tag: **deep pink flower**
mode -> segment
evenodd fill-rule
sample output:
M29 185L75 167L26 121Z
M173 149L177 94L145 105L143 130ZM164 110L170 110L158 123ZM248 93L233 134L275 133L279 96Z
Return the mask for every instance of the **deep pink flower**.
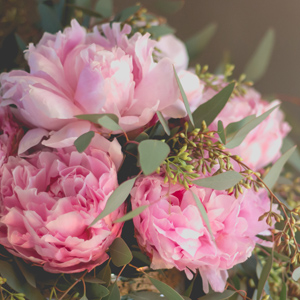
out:
M4 245L9 252L31 263L42 266L47 271L55 273L70 273L90 270L102 263L108 258L106 251L115 238L121 234L122 223L113 224L114 220L124 215L125 206L123 205L88 229L88 227L104 208L109 197L118 185L116 167L111 157L106 151L91 146L83 153L79 153L72 147L51 152L45 151L36 153L25 159L18 157L9 157L8 162L1 167L2 177L0 183L1 200L0 227L0 244Z
M204 291L208 293L208 282L215 291L223 292L228 277L227 270L237 264L245 261L251 254L257 240L256 235L265 231L269 228L265 221L258 221L258 218L270 208L270 201L266 192L255 193L251 190L246 190L237 199L232 195L228 195L226 192L192 186L190 190L186 190L179 184L169 186L169 184L164 182L162 177L158 175L153 175L138 179L131 193L132 210L145 204L150 206L133 219L137 240L140 246L152 259L151 267L154 269L175 267L180 270L184 270L188 278L192 277L192 272L199 270L203 280ZM206 211L212 231L212 237L196 205L192 192L198 196Z
M149 39L149 34L136 33L131 37L127 37L131 30L130 25L124 25L123 30L118 23L102 25L100 33L96 26L92 33L88 33L73 19L71 27L54 35L46 32L37 46L30 44L26 56L30 69L30 73L23 71L11 71L0 76L1 89L5 103L16 105L15 115L31 127L40 129L36 134L41 137L51 134L48 140L43 141L44 145L52 147L63 147L71 145L78 136L91 129L91 125L74 117L79 114L111 113L119 116L119 125L126 131L130 131L146 125L153 117L157 111L161 111L167 117L184 117L186 113L183 103L179 100L179 91L174 73L172 61L165 57L155 63L152 55L157 41Z

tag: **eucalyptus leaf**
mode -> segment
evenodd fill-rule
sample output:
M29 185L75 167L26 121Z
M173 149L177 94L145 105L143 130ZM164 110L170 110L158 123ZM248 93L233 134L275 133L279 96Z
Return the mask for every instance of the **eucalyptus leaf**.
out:
M168 123L163 116L161 112L157 111L156 113L158 117L160 122L164 129L167 135L170 136L170 130L168 126Z
M36 281L34 273L33 273L31 268L28 264L24 263L24 261L16 257L14 257L15 260L18 266L24 277L29 284L35 288L36 288Z
M275 41L275 33L273 29L269 29L265 34L257 48L247 64L243 73L245 73L246 74L248 79L252 81L256 81L260 79L264 74L269 64L273 49Z
M20 273L18 269L13 266L14 265L6 261L0 260L0 273L2 277L7 279L7 282L10 287L17 292L22 293L24 293L28 299L33 300L43 300L45 299L42 295L39 290L30 285L25 279L23 275Z
M99 125L98 120L101 118L105 116L109 117L112 120L116 123L118 124L119 120L117 116L114 114L84 114L80 115L76 115L75 117L82 120L86 120Z
M38 5L38 10L40 15L40 19L43 31L51 33L55 33L62 29L62 27L59 19L58 16L53 8L45 4L40 2Z
M193 181L193 184L195 184L201 187L205 187L217 190L225 190L230 188L235 185L241 180L243 179L243 176L239 173L235 171L229 171L209 177L198 179Z
M228 139L229 139L243 127L249 122L255 119L257 117L254 115L250 115L239 121L228 124L225 130L226 131L226 135Z
M58 2L54 3L54 9L57 15L59 20L61 20L63 15L65 4L65 0L59 0Z
M215 240L210 224L208 216L206 212L205 208L197 195L191 190L189 191L191 191L197 206L203 219L210 234L212 240L215 241Z
M68 3L67 6L71 7L77 10L81 11L88 16L89 16L97 18L101 18L105 17L101 14L95 11L83 6L77 5L72 4Z
M183 295L183 296L190 297L191 294L193 289L195 280L197 276L196 274L191 282L188 287L185 291Z
M272 267L273 261L273 253L271 253L271 254L266 261L265 264L262 269L259 279L257 290L257 300L260 300L265 286L270 272Z
M81 300L90 300L85 296L87 295L83 295L80 299Z
M204 119L208 127L209 126L219 114L224 107L228 101L232 93L235 86L235 82L232 82L225 87L221 91L208 101L199 106L193 113L193 117L195 121L195 127L197 128L201 128L202 122Z
M251 131L267 118L275 109L279 107L279 105L277 105L266 112L262 114L254 119L245 124L242 128L233 135L231 139L227 142L226 147L230 149L239 146L243 141L249 132Z
M280 300L286 300L287 298L287 287L285 282L283 280L282 283L282 288L280 294Z
M180 93L182 97L185 107L189 117L190 122L195 128L195 126L192 113L191 112L187 97L184 90L179 78L176 71L174 66L173 65L174 72L178 87L179 87Z
M292 278L294 281L298 281L300 278L300 267L299 267L295 269L292 274Z
M237 291L227 290L223 291L225 292L219 293L213 292L206 295L202 297L198 298L198 300L220 300L227 299L234 295L236 292Z
M25 51L27 46L26 44L22 38L17 34L15 32L15 38L19 48L23 53L24 49Z
M120 267L130 263L133 257L131 252L124 240L121 238L116 238L113 242L109 248L109 249L113 264L118 267Z
M95 132L94 131L90 131L88 132L87 132L78 137L74 142L74 145L79 153L85 152L84 151L89 145L95 134Z
M106 283L107 286L110 282L111 278L111 270L110 266L109 261L108 261L105 267L97 274L97 278L98 278Z
M106 284L106 282L105 281L100 279L101 278L96 277L93 275L87 275L84 277L84 281L89 283L96 284L94 283L99 284Z
M152 26L150 27L145 30L151 34L153 39L157 39L162 36L170 34L174 34L175 33L175 29L166 24L160 24L162 25Z
M128 299L133 300L161 300L165 298L166 297L162 297L161 294L153 292L147 291L142 291L138 292L135 292L128 294Z
M139 251L132 251L133 256L138 259L142 262L143 262L147 265L150 266L151 262L149 258L146 255Z
M120 218L114 221L113 222L113 223L117 223L124 222L128 220L132 219L136 216L137 216L147 208L148 208L149 205L143 205L139 207L127 213L127 214Z
M137 153L137 149L138 145L134 143L128 143L126 146L126 150L131 152L136 155ZM141 142L144 140L145 140L149 139L149 135L147 133L143 132L142 133L138 135L135 139L135 141L140 143Z
M205 28L198 32L186 41L185 43L188 53L190 60L194 59L196 57L200 54L202 53L205 48L209 43L214 35L215 35L217 27L217 23L210 23L212 24L208 24Z
M101 299L101 298L106 296L110 293L108 289L102 285L101 285L94 283L86 282L86 295L88 299Z
M158 280L151 277L149 277L149 278L152 283L159 291L161 293L169 300L184 300L184 298L176 291L166 284Z
M142 7L139 5L133 5L135 6L128 7L123 10L115 16L114 20L111 22L124 22L137 12Z
M113 13L113 1L111 0L98 0L98 1L95 7L95 10L101 14L102 16L107 18L111 16Z
M121 296L120 297L120 292L117 285L117 282L116 282L109 287L110 294L103 298L101 299L104 300L120 300Z
M218 134L222 143L225 144L226 142L226 138L224 126L223 127L223 123L220 119L218 122Z
M273 165L267 174L263 179L265 184L271 189L272 189L278 179L283 167L287 161L296 149L296 146L294 146L283 154L281 156Z
M299 172L300 172L300 153L298 149L295 149L294 153L292 154L288 160L288 164L292 166L294 168ZM283 153L295 145L295 142L289 137L285 137L287 138L284 138L281 150L281 153Z
M104 209L94 220L89 226L90 227L97 223L98 221L114 211L120 206L123 204L123 203L127 198L133 186L136 179L136 177L131 179L124 182L116 188L116 189L111 195L107 201L106 205Z
M162 163L167 157L170 152L170 150L169 146L165 143L161 141L157 140L144 140L138 145L139 160L141 167L142 170L145 175L148 175L154 172Z
M113 120L113 119L106 115L101 117L98 120L98 122L101 126L106 128L112 131L117 131L121 130L122 132L122 128L118 125L118 123Z

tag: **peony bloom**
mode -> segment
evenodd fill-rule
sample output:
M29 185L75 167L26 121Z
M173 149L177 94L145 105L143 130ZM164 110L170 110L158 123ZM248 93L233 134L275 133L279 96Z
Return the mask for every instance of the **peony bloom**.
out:
M194 186L189 190L178 184L169 186L169 184L164 182L162 177L158 175L153 175L138 179L131 193L132 210L145 204L150 206L133 219L137 240L142 250L146 252L152 259L151 267L155 269L175 267L180 270L184 270L188 278L192 278L192 272L199 270L203 280L203 289L207 293L209 289L208 282L215 291L220 292L224 290L228 275L226 271L237 264L245 261L251 254L257 240L256 235L267 230L268 226L265 221L258 221L258 218L270 208L270 201L266 192L256 193L251 190L247 190L236 199L233 195L229 195L225 192ZM213 239L196 205L192 192L198 196L206 211L212 231Z
M90 146L85 153L79 153L72 147L51 152L49 151L38 152L25 159L18 157L9 157L8 162L1 167L2 175L0 183L1 197L0 226L0 243L14 255L34 264L42 266L46 271L56 273L68 273L79 272L92 269L106 260L108 256L105 252L113 241L121 232L122 224L113 224L113 221L123 216L125 208L123 205L88 229L88 227L104 208L109 197L118 185L116 167L111 157L106 151Z
M70 27L54 35L46 32L37 46L30 44L26 56L30 69L30 73L23 71L11 71L0 76L1 92L5 103L16 105L15 115L31 128L41 128L34 134L41 137L50 135L50 139L43 141L44 145L52 147L63 147L70 146L78 136L91 129L91 125L74 117L80 114L97 114L111 113L117 115L119 119L119 124L124 131L130 131L146 125L153 117L157 111L161 111L167 117L184 117L186 113L183 103L179 99L179 91L174 73L172 61L165 56L156 63L153 58L153 52L157 42L149 38L149 34L142 35L137 33L130 37L131 27L125 24L122 30L119 23L101 25L101 33L96 26L92 33L88 33L73 19Z
M18 143L23 134L23 131L20 125L15 122L11 113L8 108L0 106L0 168L9 156L17 152Z
M245 164L255 171L259 170L278 159L281 155L280 150L282 146L283 140L287 135L291 129L288 123L284 121L284 114L278 107L261 123L249 133L241 144L235 148L229 150L232 153L241 156ZM223 122L224 127L231 123L239 121L248 116L253 115L259 116L280 103L280 101L275 100L270 103L262 99L261 95L257 91L252 88L247 88L245 95L234 96L229 100L218 116L210 126L209 129L217 131L219 119ZM206 87L200 96L198 95L191 95L189 99L191 107L194 110L201 104L212 98L217 92L210 87Z

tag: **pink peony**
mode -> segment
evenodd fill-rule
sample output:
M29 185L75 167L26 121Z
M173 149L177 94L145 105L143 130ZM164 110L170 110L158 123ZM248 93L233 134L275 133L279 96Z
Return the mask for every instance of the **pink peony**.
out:
M256 193L251 190L247 190L236 199L233 195L229 195L225 192L194 186L188 191L178 184L169 186L169 184L164 182L162 177L158 174L138 179L131 193L132 210L145 204L150 206L133 219L137 240L140 246L152 259L151 267L155 269L175 267L180 270L184 270L188 278L192 278L192 272L199 270L203 280L203 289L207 293L209 289L208 282L215 291L223 292L228 277L227 270L237 264L245 261L251 254L257 240L256 235L267 230L268 226L265 221L258 221L258 218L270 208L270 201L266 192ZM199 197L206 211L215 241L212 238L192 195L192 191Z
M47 271L55 273L68 273L79 272L92 269L106 260L108 256L105 252L113 241L121 232L122 224L113 224L113 221L124 215L125 206L123 205L88 229L88 227L104 208L109 197L118 185L116 168L111 157L106 151L90 146L85 153L80 154L72 147L51 152L49 151L38 152L25 159L18 157L9 157L8 162L1 167L2 177L0 182L1 198L0 229L0 243L12 254L36 265L41 265Z
M11 113L7 107L0 107L0 167L7 160L8 156L18 153L17 152L18 143L21 138L23 134L23 130L21 126L15 122Z
M136 33L128 38L131 31L130 25L124 25L123 30L118 23L102 25L100 33L96 26L92 33L88 33L73 19L70 27L54 35L45 33L40 42L36 46L30 44L26 56L30 69L30 73L23 71L11 71L0 76L1 91L5 103L17 105L15 115L32 128L36 127L41 129L35 133L41 137L50 135L50 139L43 141L44 145L52 147L63 147L70 146L79 135L91 129L90 123L78 120L74 116L80 114L111 113L119 116L119 125L126 131L130 131L146 125L153 117L157 111L163 112L166 117L184 117L186 113L183 103L179 99L179 91L174 73L172 61L168 58L164 57L156 63L152 57L156 41L150 39L148 34L143 35Z
M240 145L230 150L231 153L241 156L245 164L249 166L252 169L257 171L280 158L280 150L282 146L283 140L287 135L291 129L288 123L284 121L284 114L278 107L261 123L256 128L251 131ZM252 88L247 88L244 96L235 96L231 98L215 120L210 126L210 130L217 130L218 126L218 119L223 122L224 127L231 123L239 121L248 116L253 115L259 116L280 103L280 101L276 100L270 103L262 99L261 95L257 91ZM201 104L212 98L217 92L213 89L209 87L206 87L203 93L196 96L192 95L188 97L191 102L191 108L195 109Z

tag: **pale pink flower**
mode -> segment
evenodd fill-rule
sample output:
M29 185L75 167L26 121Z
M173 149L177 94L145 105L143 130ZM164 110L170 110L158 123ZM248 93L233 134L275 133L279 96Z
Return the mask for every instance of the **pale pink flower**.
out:
M238 155L243 158L243 162L252 169L257 171L271 163L275 162L281 155L280 150L282 146L283 140L287 135L291 129L288 123L284 121L284 114L278 107L261 123L247 135L243 142L238 147L229 150L232 153ZM254 88L246 88L246 93L243 95L231 97L223 109L214 121L209 127L212 130L218 130L218 122L220 119L223 123L224 127L231 123L239 121L248 116L253 115L258 116L264 113L281 102L277 100L270 102L263 100L260 94ZM192 110L194 110L200 105L212 98L217 92L210 87L205 87L203 92L198 95L191 95L189 99ZM223 87L227 86L224 82ZM219 83L222 83L221 78Z
M108 257L106 251L115 238L121 234L122 223L113 224L113 221L123 216L125 208L123 204L112 213L105 217L89 228L88 227L104 208L109 197L118 185L116 166L108 153L100 149L91 146L83 153L79 153L72 147L55 151L48 151L38 152L25 159L18 157L9 157L8 162L1 167L2 177L0 183L1 198L0 229L0 242L9 252L33 264L42 266L46 271L56 273L70 273L90 270L104 262Z
M265 221L258 221L258 218L270 208L270 199L265 191L257 193L251 190L246 190L236 199L233 195L229 195L224 191L220 191L194 186L189 190L178 184L169 186L160 175L153 175L138 179L131 193L132 210L145 204L150 206L133 219L137 240L141 249L149 255L152 261L151 265L152 269L169 268L175 268L185 271L188 278L192 278L192 272L199 270L202 277L204 292L208 292L208 282L215 291L220 292L224 290L228 275L226 271L237 264L245 261L251 254L257 240L256 235L265 231L269 228ZM212 231L212 237L207 226L196 205L192 192L198 196L206 211Z
M182 103L179 99L179 92L171 60L165 57L155 63L152 55L157 42L149 38L149 34L141 35L139 32L128 38L131 29L129 25L124 25L123 30L118 23L102 25L100 33L96 26L92 33L88 33L73 19L71 27L54 35L46 32L37 46L30 44L26 55L30 69L30 73L23 71L11 71L0 76L1 91L5 104L16 104L15 115L32 128L40 128L39 136L51 135L48 140L43 141L44 145L53 146L52 138L56 140L55 147L63 147L71 145L77 137L83 133L83 125L87 131L92 129L84 123L76 127L76 123L82 122L73 116L80 114L111 113L119 116L119 124L124 131L130 131L146 125L153 117L157 111L161 111L167 118L174 117L182 117L186 115L186 111Z

